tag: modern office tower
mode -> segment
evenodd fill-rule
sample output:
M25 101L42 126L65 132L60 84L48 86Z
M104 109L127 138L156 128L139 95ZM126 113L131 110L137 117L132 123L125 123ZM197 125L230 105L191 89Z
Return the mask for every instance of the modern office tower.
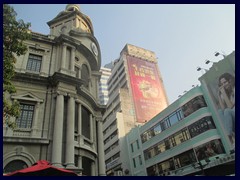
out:
M32 32L32 39L25 42L28 48L27 54L17 57L16 66L16 75L13 82L17 89L17 93L9 97L9 100L16 100L20 101L21 113L20 117L16 119L17 129L11 129L5 126L3 128L3 168L4 172L10 172L30 166L39 160L46 160L51 162L55 166L73 170L81 174L92 176L99 175L105 175L104 155L102 121L102 114L105 109L98 102L98 87L100 76L101 59L100 48L97 40L94 35L93 26L90 18L81 12L79 6L75 4L68 4L65 9L54 18L47 23L50 28L50 35L45 35Z
M109 97L108 96L108 87L107 82L111 74L111 69L105 67L101 67L100 72L102 73L101 76L99 84L99 103L102 105L106 105L108 101Z
M108 81L109 100L108 102L106 111L104 115L103 131L105 156L106 171L107 175L122 175L123 170L127 165L126 157L127 153L123 149L124 139L123 137L135 126L144 124L168 106L168 102L164 88L163 81L157 65L157 59L154 52L135 46L127 44L120 53L120 58L113 62L113 66L112 73Z
M142 126L134 128L125 136L125 151L129 166L122 170L123 175L138 176L193 176L197 175L206 176L222 176L235 175L235 51L218 62L210 62L214 64L206 73L199 78L201 85L193 88L186 93L160 113Z

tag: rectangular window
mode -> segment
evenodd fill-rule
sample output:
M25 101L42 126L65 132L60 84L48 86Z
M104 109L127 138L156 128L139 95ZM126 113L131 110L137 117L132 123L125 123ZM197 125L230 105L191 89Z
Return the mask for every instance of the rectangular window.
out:
M40 72L42 60L42 56L37 55L29 54L29 56L26 69L30 71L39 72Z
M145 133L141 134L141 137L142 143L146 142L148 139L148 133L147 132L143 132Z
M171 126L178 122L178 118L176 112L175 112L169 116L169 119Z
M161 131L161 127L159 122L158 124L154 126L154 134L156 135L160 133Z
M137 139L136 141L137 145L137 149L141 148L139 147L139 143Z
M133 146L133 142L131 145L131 151L134 152Z
M216 128L212 125L214 125L211 117L205 117L201 119L194 123L189 126L188 127L190 133L192 138L208 130ZM209 122L211 122L211 126L209 126Z
M21 113L18 119L16 119L16 124L18 128L31 128L33 119L34 109L34 105L24 104L20 104Z
M133 158L133 165L135 169L136 167L136 165L135 158Z
M139 164L142 165L142 160L141 155L138 156L139 160Z
M178 132L180 133L177 133L173 136L175 141L176 145L178 145L185 141L184 138L183 134L181 133L183 132Z

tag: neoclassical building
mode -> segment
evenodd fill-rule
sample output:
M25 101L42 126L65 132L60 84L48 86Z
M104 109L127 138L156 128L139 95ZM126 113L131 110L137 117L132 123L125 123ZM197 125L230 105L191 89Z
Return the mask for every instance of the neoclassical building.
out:
M50 35L45 35L32 32L32 39L25 42L28 48L27 54L17 57L16 70L16 75L13 82L17 90L16 94L9 96L10 101L19 100L21 108L21 116L15 119L17 127L14 130L4 125L3 130L3 166L4 172L10 172L30 166L37 161L42 159L50 161L55 166L73 170L81 174L94 176L105 175L104 153L102 127L102 115L106 108L98 103L98 86L100 78L101 54L98 42L94 35L93 26L89 17L81 12L79 6L75 4L68 4L65 10L61 12L53 19L47 23L50 28Z

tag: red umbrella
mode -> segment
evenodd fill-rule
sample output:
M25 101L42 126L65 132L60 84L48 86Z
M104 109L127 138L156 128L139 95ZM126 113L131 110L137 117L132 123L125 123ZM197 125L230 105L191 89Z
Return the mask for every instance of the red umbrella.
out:
M61 168L58 168L51 165L48 161L44 160L39 160L30 167L7 174L4 176L78 176L75 172Z

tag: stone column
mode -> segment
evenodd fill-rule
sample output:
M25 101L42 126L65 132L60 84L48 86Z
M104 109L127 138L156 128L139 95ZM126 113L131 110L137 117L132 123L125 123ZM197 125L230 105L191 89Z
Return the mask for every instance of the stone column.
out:
M74 47L72 47L71 50L71 55L70 66L70 70L73 71L74 71L75 57L75 52L76 48Z
M78 157L78 168L82 170L82 156L80 154Z
M97 120L98 124L98 128L97 132L98 136L98 156L99 160L98 158L99 166L99 176L106 176L105 162L104 159L104 151L103 136L102 120L103 119L99 118Z
M79 104L78 109L78 134L81 135L82 133L82 106L83 105Z
M36 137L37 135L37 130L39 129L38 124L38 120L39 110L40 102L37 102L37 104L35 106L34 116L32 126L32 130L31 135L32 137Z
M75 113L75 101L73 97L69 96L68 103L67 118L66 135L66 155L65 153L66 161L66 167L69 168L76 168L74 164L74 131Z
M46 49L43 55L42 54L42 59L40 73L39 71L40 76L48 76L47 71L47 66L45 65L47 65L46 61L48 52L47 54L47 50Z
M93 128L94 126L93 135L93 148L96 152L97 147L96 149L97 142L96 144L97 141L96 138L97 140L96 127L96 117L93 117Z
M93 127L93 117L91 113L90 115L90 140L93 141L93 130L94 132Z
M67 46L64 42L62 45L62 55L61 64L61 68L63 69L67 68L65 67L66 55Z
M53 135L53 139L52 156L52 164L57 167L62 167L62 146L63 128L64 108L64 98L63 94L60 94L58 93L56 101L55 119L54 125L53 129L54 129Z
M91 163L91 176L96 176L96 172L94 171L96 171L95 166L95 162L93 160Z

